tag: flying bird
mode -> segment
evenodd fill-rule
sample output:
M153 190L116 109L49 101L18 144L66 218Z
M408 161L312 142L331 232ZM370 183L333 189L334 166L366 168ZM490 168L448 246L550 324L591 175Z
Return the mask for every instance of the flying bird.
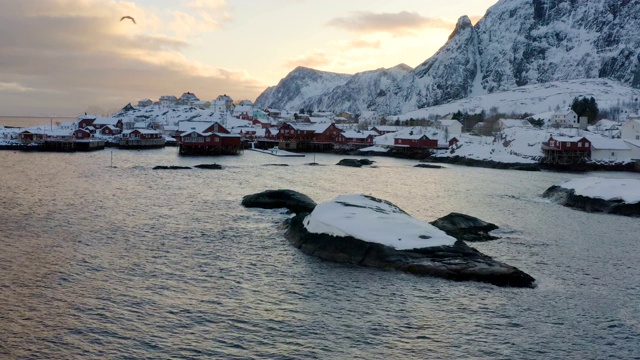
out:
M134 18L130 16L124 16L119 20L121 21L125 19L129 19L135 24L137 24Z

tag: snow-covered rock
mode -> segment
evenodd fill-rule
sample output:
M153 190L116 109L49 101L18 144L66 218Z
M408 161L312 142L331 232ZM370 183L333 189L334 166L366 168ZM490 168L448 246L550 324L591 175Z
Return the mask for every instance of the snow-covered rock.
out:
M334 236L350 236L368 242L378 243L399 250L403 250L446 245L453 245L457 240L430 224L414 218L396 206L386 201L364 195L342 195L331 201L319 204L304 221L304 227L311 233L321 233Z
M285 236L291 243L305 253L330 261L386 269L393 269L424 276L432 276L461 281L479 281L501 286L524 287L533 287L535 279L515 267L497 261L479 252L428 223L415 219L396 206L384 200L364 195L345 195L328 202L319 204L310 212L301 210L292 218L287 219L283 225L286 229ZM282 195L287 199L291 197L291 191L280 190L274 195L278 200ZM274 208L269 200L264 207Z
M591 212L600 212L633 216L640 216L640 180L636 179L609 179L597 177L586 177L570 180L565 182L551 187L544 192L543 197L550 198L563 205Z

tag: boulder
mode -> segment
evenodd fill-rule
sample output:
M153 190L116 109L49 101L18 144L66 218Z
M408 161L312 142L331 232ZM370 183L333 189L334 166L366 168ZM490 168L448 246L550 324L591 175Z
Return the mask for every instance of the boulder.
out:
M342 159L335 165L354 167L362 167L363 165L356 159Z
M222 169L222 166L214 163L215 164L205 164L195 165L194 167L202 169L213 169L217 170L218 169Z
M185 166L156 166L152 169L155 170L178 170L191 169L191 167Z
M267 190L260 193L244 196L241 204L246 207L251 208L263 208L267 209L286 208L293 213L312 212L316 205L316 203L309 197L301 193L291 190Z
M444 168L444 167L439 165L425 164L418 164L413 167L416 167L421 168L438 169Z
M489 232L499 228L495 224L489 223L472 216L464 214L453 212L430 223L449 235L461 240L472 242L477 242L497 239L497 237L490 235Z
M367 159L341 159L336 165L346 166L355 167L361 167L364 165L371 165L375 162L374 161Z

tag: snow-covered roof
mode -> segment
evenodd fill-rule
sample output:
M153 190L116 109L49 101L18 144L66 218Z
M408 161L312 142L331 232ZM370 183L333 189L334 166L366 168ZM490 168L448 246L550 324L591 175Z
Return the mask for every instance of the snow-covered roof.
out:
M382 126L374 126L372 129L374 128L384 132L393 132L397 131L402 128L398 126L386 126L380 125Z
M533 126L527 120L515 119L499 119L499 122L501 122L505 128L521 127L526 128L530 128Z
M342 133L342 134L345 138L356 139L364 139L368 137L370 135L372 135L371 132L363 132L351 130L347 130ZM377 133L374 134L378 135Z
M628 144L632 146L640 148L640 140L635 140L625 139L622 141L624 141Z
M631 150L624 141L620 139L614 139L606 138L598 136L585 136L591 143L591 148L599 150Z
M202 132L215 123L211 121L180 121L178 124L178 131L182 132L191 131Z
M585 137L576 137L560 136L553 135L551 136L555 141L564 142L577 142L584 138Z
M462 125L458 120L454 120L442 119L437 121L442 125L440 126L447 126L458 125Z
M239 105L234 108L233 113L236 114L247 113L251 113L253 110L253 106L249 105Z
M116 125L120 119L111 117L98 117L93 123L93 125Z
M126 135L133 133L131 132L138 132L142 134L158 134L160 133L156 130L148 129L133 129L131 130L127 130L122 133Z
M184 133L180 136L185 137L194 133L205 137L207 136L216 135L216 136L229 138L234 137L241 137L239 134L231 133L230 134L214 132L207 132L193 131L189 131Z
M350 236L368 242L377 243L401 250L430 247L455 244L456 239L448 235L441 230L426 222L421 221L409 215L391 203L363 195L341 195L331 201L319 204L315 208L303 221L305 228L311 233L321 233L336 236Z
M619 123L611 120L605 119L600 119L593 127L603 130L615 129L616 128L620 125Z
M320 134L327 130L327 129L333 124L329 122L325 122L323 123L289 123L293 128L297 130L308 131L314 131L314 133L319 134Z

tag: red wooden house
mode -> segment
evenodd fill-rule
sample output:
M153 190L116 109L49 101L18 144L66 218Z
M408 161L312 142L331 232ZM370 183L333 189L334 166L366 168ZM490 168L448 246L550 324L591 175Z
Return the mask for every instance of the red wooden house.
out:
M180 154L191 155L220 155L229 154L233 155L238 154L242 147L242 140L240 134L233 134L217 122L212 124L203 131L199 131L193 130L182 133L177 138Z
M551 135L547 143L542 143L542 148L544 155L543 162L550 164L561 165L568 165L581 163L589 159L591 154L591 143L586 137L569 137L555 136Z
M374 142L374 138L378 135L376 132L370 131L361 132L359 131L345 131L338 136L338 143L350 146L363 147L372 146Z
M146 139L144 140L153 139L158 139L162 138L162 134L156 130L144 129L134 129L132 130L128 130L122 133L122 138L137 139Z
M77 127L81 129L85 128L89 126L92 126L94 122L97 118L96 116L87 115L83 115L79 117L78 118L78 125Z
M84 128L78 128L73 132L73 136L77 139L87 139L91 137L92 135L90 131Z
M410 134L406 135L400 135L394 138L394 147L400 147L418 149L434 149L438 147L438 141L436 140L429 139L426 134Z
M38 143L44 142L44 141L47 137L45 133L41 131L36 131L24 130L18 134L18 138L21 142L26 143L40 142Z

